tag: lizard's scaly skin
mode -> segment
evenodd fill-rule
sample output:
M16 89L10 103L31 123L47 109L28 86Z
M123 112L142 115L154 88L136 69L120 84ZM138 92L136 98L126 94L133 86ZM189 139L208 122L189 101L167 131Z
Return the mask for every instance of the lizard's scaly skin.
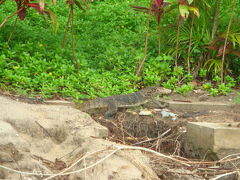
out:
M171 90L163 88L155 87L148 87L146 88L134 93L123 95L115 95L103 98L99 98L91 100L88 101L82 104L80 104L78 108L82 111L87 111L91 109L102 108L108 108L108 110L105 114L106 119L107 118L112 116L116 113L118 108L123 107L133 107L145 104L146 103L153 100L153 97L160 95L164 95L172 93L171 92Z

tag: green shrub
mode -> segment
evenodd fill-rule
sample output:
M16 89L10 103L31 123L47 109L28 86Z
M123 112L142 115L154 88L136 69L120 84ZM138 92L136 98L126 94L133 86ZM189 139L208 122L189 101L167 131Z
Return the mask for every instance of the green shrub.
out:
M121 1L113 0L107 0L103 1L94 1L94 3L90 3L90 7L85 13L75 10L74 28L76 56L80 65L80 71L75 71L71 47L71 37L70 32L67 36L67 44L65 48L61 48L65 26L69 12L64 2L58 2L56 8L49 3L49 8L56 13L59 26L57 33L52 32L52 28L49 19L37 14L35 10L30 8L24 21L17 21L16 29L10 42L6 43L10 35L15 18L11 18L0 31L0 88L17 92L18 93L30 96L35 96L39 95L47 98L56 95L71 97L75 99L86 98L101 97L116 94L123 94L135 91L140 87L151 86L157 84L161 84L165 87L175 90L181 93L185 93L194 88L188 83L192 81L192 76L186 73L185 64L186 54L188 46L189 34L189 21L187 20L183 25L180 36L179 57L181 66L175 67L173 55L175 50L176 36L175 28L170 29L168 26L172 24L176 24L175 19L178 11L173 11L172 14L168 14L162 19L161 40L162 54L158 55L157 48L158 44L157 39L157 25L154 18L151 18L149 43L147 57L141 78L135 75L136 68L139 62L143 57L146 29L146 14L134 11L129 7L132 5L147 6L149 2L141 2L134 0L125 0ZM209 16L205 14L200 16L200 20L195 19L199 26L194 26L191 56L191 63L195 63L198 59L202 52L206 51L205 46L209 41L210 35L208 28L203 20ZM219 79L214 79L216 85L205 88L211 90L214 95L220 93L225 94L236 85L236 81L230 77L225 77L226 84L220 84ZM10 14L16 10L16 4L14 1L6 1L0 8L1 13L0 20L1 22ZM203 78L206 77L206 70L202 69L198 75ZM239 64L239 59L234 58L232 66ZM240 71L235 67L234 72Z

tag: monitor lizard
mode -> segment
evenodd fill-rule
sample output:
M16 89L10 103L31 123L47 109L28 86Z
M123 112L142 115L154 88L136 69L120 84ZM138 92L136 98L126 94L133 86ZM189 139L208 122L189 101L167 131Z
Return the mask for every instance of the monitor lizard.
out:
M157 101L155 98L157 96L166 95L171 93L171 90L165 88L159 87L147 87L143 89L133 93L124 95L113 95L108 97L102 98L93 99L79 105L78 106L77 108L81 110L81 111L88 112L88 110L100 108L106 108L108 109L105 114L104 116L105 118L109 118L116 114L119 107L120 108L135 107L146 103L151 101L158 105L158 107L163 108L168 106L168 104L164 102Z

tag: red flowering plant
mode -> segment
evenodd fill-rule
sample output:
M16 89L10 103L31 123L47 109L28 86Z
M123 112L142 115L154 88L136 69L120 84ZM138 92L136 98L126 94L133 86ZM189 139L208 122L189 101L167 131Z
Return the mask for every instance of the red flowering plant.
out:
M240 33L235 32L237 33L231 32L233 33L229 33L229 35L225 49L225 54L224 51L224 45L226 38L226 34L224 33L219 33L217 38L209 43L206 47L207 48L210 50L214 50L217 51L217 57L220 57L224 55L229 55L233 54L239 57L240 57L240 53L239 49L240 45Z
M6 18L0 25L0 28L3 27L6 22L15 15L16 15L20 18L19 19L23 21L25 18L27 14L27 10L28 8L32 8L36 10L38 13L47 15L51 18L52 22L53 25L57 27L56 15L50 10L44 7L48 5L45 2L45 0L39 0L39 2L33 2L36 0L14 0L16 3L17 7L17 11L16 11L7 17ZM85 11L81 4L78 0L66 0L66 4L71 5L69 4L75 5L80 9L84 11ZM81 0L82 4L87 7L87 5L86 0ZM0 5L4 4L7 1L5 0L0 0ZM52 2L55 6L56 4L56 0L52 0Z
M17 5L17 13L20 20L24 20L26 16L27 12L27 9L30 8L34 8L38 13L42 14L46 13L44 14L50 15L49 12L49 10L45 10L44 7L44 3L45 2L41 1L38 3L32 3L33 0L15 0L15 1Z
M16 11L10 15L6 17L0 25L0 28L4 26L7 21L11 18L16 15L20 18L19 19L23 21L25 18L27 14L27 10L28 8L32 8L36 10L37 12L41 14L45 14L49 16L51 18L53 26L56 26L56 18L55 14L51 11L45 8L45 4L44 0L40 0L39 2L32 2L35 0L14 0L16 3L17 7L17 11ZM4 4L7 1L5 0L0 0L0 5ZM55 0L54 1L53 3L55 3Z
M150 4L150 7L149 8L138 6L132 6L132 7L134 10L146 13L150 13L155 16L158 23L159 25L162 16L164 12L165 7L166 7L171 4L168 2L164 2L164 0L154 0L154 2Z

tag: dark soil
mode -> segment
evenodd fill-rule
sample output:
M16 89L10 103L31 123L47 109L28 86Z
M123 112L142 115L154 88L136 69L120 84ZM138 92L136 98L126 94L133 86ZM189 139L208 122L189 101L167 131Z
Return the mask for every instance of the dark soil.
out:
M130 109L122 109L111 119L103 119L103 112L99 112L91 115L95 120L104 126L108 127L110 133L108 138L109 140L125 144L142 146L166 153L169 153L183 156L185 154L182 150L182 141L185 135L187 122L210 122L219 123L224 122L230 124L234 122L240 122L240 115L239 111L235 112L234 110L229 112L230 111L189 111L170 109L156 109L149 104L141 109L137 108L129 110ZM212 102L233 103L239 92L235 91L228 96L216 96L218 97L209 96L205 93L197 93L193 92L188 94L184 96L176 93L174 93L164 99L174 101L192 102L196 102L203 101ZM171 117L162 117L161 111L167 111L176 114L176 121ZM139 113L144 110L145 111L150 111L153 115L139 115Z

